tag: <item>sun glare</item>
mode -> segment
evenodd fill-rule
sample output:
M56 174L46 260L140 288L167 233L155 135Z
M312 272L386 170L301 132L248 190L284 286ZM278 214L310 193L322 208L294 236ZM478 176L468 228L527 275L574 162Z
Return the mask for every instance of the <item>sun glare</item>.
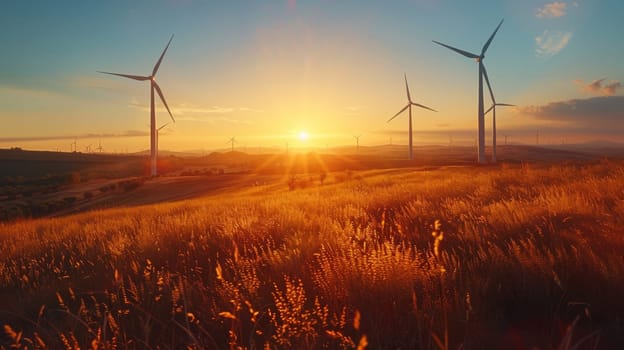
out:
M307 141L309 137L309 134L305 131L300 131L298 135L299 140L302 141Z

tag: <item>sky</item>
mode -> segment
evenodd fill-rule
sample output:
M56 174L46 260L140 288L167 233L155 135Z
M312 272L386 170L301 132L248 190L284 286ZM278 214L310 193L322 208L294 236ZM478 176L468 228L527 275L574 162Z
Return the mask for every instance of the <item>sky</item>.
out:
M364 0L238 0L224 1L172 0L48 1L22 0L4 2L0 16L0 148L19 147L26 149L70 151L74 140L79 152L100 145L105 152L133 152L149 149L149 83L96 73L102 71L148 76L172 34L174 38L155 77L177 122L173 124L161 101L157 99L157 127L169 123L159 134L160 149L176 151L227 149L231 137L236 136L236 148L289 147L313 148L355 144L354 136L360 135L360 145L407 144L408 114L386 121L407 104L404 79L407 75L412 99L439 112L414 108L414 144L472 144L477 135L477 62L433 43L432 39L477 54L501 20L505 19L483 59L497 100L517 106L496 109L499 144L506 134L509 142L534 144L538 133L542 145L597 141L624 142L624 82L623 1L615 0L540 1L494 0L455 1L429 0L374 1ZM486 142L490 143L491 115L486 116ZM485 106L491 105L489 94L485 93ZM306 131L307 140L298 136Z

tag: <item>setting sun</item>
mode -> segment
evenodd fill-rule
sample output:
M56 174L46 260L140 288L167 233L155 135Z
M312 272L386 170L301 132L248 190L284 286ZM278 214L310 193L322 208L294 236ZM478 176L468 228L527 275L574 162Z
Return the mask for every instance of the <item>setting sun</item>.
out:
M309 139L309 135L307 131L300 131L298 135L299 140L302 141L307 141Z

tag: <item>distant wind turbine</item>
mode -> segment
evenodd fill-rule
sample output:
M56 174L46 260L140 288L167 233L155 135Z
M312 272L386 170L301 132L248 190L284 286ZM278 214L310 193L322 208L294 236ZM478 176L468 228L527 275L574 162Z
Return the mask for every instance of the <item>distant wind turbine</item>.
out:
M354 139L355 137L356 143L356 151L359 152L359 140L362 135L360 134L361 135L353 136Z
M160 130L161 130L166 127L169 123L166 123L158 128L157 127L156 134L156 152L158 156L159 142L159 134Z
M484 116L491 111L492 111L493 120L492 125L492 158L491 163L497 163L496 155L497 157L496 150L497 141L496 120L496 106L516 106L512 104L501 103L497 103L490 83L487 74L485 74L486 81L492 102L492 106L484 112Z
M445 47L462 55L477 60L479 72L478 83L478 163L482 164L486 163L485 154L485 139L484 114L483 91L483 77L488 75L483 62L485 54L493 39L503 22L502 19L495 30L483 46L480 54L478 55L459 49L453 47L434 40L432 41L435 43Z
M231 150L233 153L234 149L234 144L236 143L235 136L234 136L230 138L227 143L231 143Z
M407 79L405 74L405 82L406 90L407 94L408 104L391 118L386 122L389 122L395 118L407 109L409 110L409 144L408 155L410 160L414 159L413 158L413 141L412 136L413 138L412 131L412 106L416 106L436 112L438 111L423 105L413 102L410 95Z
M101 141L99 141L97 149L96 147L95 149L99 151L99 153L102 153L102 148L103 150L101 143Z
M151 165L151 176L157 176L157 171L156 126L156 115L154 91L156 91L167 110L174 124L175 120L168 106L161 89L155 79L156 74L167 50L173 38L173 34L170 39L158 60L154 66L151 75L147 76L143 76L123 74L98 71L100 73L118 76L140 81L150 81L150 143Z

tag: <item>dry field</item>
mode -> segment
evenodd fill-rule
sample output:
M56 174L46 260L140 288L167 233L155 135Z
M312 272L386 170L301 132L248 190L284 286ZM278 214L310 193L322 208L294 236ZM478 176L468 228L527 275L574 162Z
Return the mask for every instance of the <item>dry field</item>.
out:
M177 202L95 211L64 217L0 223L0 318L5 334L0 340L1 349L259 349L335 349L622 349L624 343L624 161L605 161L550 165L522 164L491 167L450 167L329 173L323 186L317 176L304 186L291 188L285 183L236 188L199 198Z

